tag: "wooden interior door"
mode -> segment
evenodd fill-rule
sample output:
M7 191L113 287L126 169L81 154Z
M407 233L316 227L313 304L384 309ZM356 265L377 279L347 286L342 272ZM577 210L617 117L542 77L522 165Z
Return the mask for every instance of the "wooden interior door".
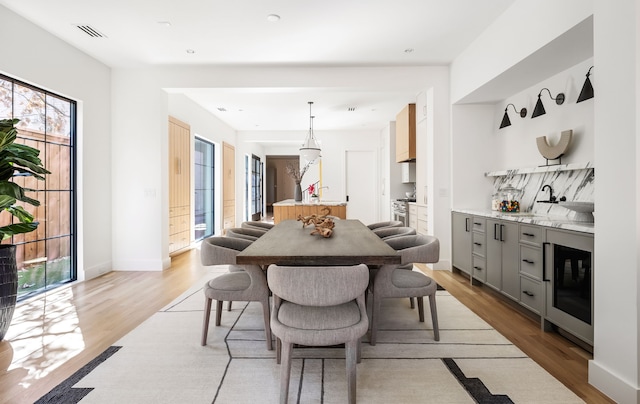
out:
M223 141L223 163L222 167L223 171L223 235L227 229L235 227L235 147Z
M172 117L169 117L169 219L169 254L186 250L191 244L191 222L190 218L191 208L191 199L190 168L191 144L190 125Z

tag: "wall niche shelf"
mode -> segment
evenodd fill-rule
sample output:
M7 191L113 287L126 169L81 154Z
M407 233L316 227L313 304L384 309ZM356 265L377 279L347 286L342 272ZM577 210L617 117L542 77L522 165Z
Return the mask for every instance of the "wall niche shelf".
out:
M586 163L560 164L559 165L543 166L527 168L523 168L506 170L485 172L485 177L490 177L511 176L524 174L556 172L561 171L566 171L590 169L596 168L589 162Z

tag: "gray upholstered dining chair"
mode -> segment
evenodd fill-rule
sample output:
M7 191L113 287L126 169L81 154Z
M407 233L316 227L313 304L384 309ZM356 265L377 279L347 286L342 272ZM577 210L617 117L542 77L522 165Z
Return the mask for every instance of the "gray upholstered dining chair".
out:
M245 239L251 241L255 241L260 237L265 234L265 231L256 229L258 228L247 227L243 228L231 228L227 229L225 234L227 237L231 237Z
M380 222L372 223L366 226L372 230L385 227L401 227L405 226L403 222L401 221L384 221Z
M364 302L364 294L367 288L369 276L367 266L362 264L354 266L314 267L290 267L271 265L267 272L268 282L274 297L274 304L271 321L272 330L277 339L277 359L282 358L280 394L280 403L287 403L291 365L292 345L297 344L308 346L329 346L345 342L348 392L348 403L356 403L356 363L360 361L360 339L368 330L368 319Z
M409 227L381 227L371 230L382 239L385 240L392 238L401 236L414 235L416 234L416 229Z
M393 298L416 297L418 302L419 321L424 323L424 308L423 297L428 295L435 341L439 341L439 334L436 303L436 296L437 284L433 279L418 271L402 269L402 265L417 263L434 263L439 261L439 241L435 236L415 235L393 238L385 241L401 255L401 265L383 265L375 271L375 277L370 283L372 298L370 344L376 345L377 330L380 314L381 300L387 298Z
M241 223L241 227L244 228L249 228L258 230L267 231L271 229L274 225L275 224L266 222L258 221L246 221Z
M206 345L212 300L216 300L216 326L220 325L221 321L222 307L224 301L256 301L262 303L266 343L268 350L272 350L272 343L270 321L269 289L264 271L258 265L246 265L238 266L234 264L236 255L250 245L253 241L229 237L210 237L202 241L201 248L201 261L203 265L230 265L230 271L208 281L204 286L205 302L204 315L201 345Z

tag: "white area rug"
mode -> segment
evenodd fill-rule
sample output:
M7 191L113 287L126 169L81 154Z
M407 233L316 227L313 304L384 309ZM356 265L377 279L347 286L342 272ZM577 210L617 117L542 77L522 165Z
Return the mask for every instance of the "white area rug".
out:
M215 326L212 312L207 346L200 346L204 303L202 288L206 280L223 272L225 268L217 268L181 296L115 344L121 348L96 366L85 369L86 376L59 391L57 396L72 402L108 404L115 403L279 403L280 366L275 363L275 351L266 351L261 309L258 303L233 302L233 311L223 311L221 327ZM388 299L384 302L377 346L369 346L366 335L363 342L362 361L357 367L357 391L358 403L579 403L583 401L467 308L445 291L437 291L437 306L440 325L440 341L434 341L427 301L425 298L425 324L418 321L417 309L410 310L408 299ZM290 403L345 403L347 398L344 353L344 348L299 348L294 350L290 392ZM74 401L74 391L88 388ZM57 398L50 397L41 402L57 402Z

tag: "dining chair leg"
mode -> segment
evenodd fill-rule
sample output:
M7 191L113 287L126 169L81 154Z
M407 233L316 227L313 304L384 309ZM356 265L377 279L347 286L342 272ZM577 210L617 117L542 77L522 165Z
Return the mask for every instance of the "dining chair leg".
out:
M357 348L358 340L352 340L345 343L346 355L346 367L348 390L348 402L351 404L356 404L356 372L357 352Z
M280 398L280 404L287 404L288 400L289 390L289 385L291 366L292 348L292 344L288 342L282 344L282 358L283 362L281 366Z
M277 364L281 364L281 357L282 347L282 343L281 339L276 337L276 362Z
M228 301L227 306L227 311L232 311L232 301Z
M206 345L209 323L211 306L212 304L212 299L207 298L205 297L204 317L203 322L203 327L201 341L201 345L204 346Z
M267 297L262 303L263 312L263 316L265 331L265 337L268 350L273 350L272 341L271 331L270 326L270 309L269 298Z
M437 314L436 301L436 294L434 293L430 295L429 296L429 302L431 314L432 322L434 333L434 338L435 342L440 340Z
M409 297L410 304L410 308L413 309L415 308L415 301L413 297Z
M361 357L362 347L361 338L358 338L356 348L357 346L357 363L361 363Z
M378 318L380 314L381 299L376 297L375 292L372 297L372 309L371 322L370 341L370 345L374 346L376 345L377 329Z
M220 326L221 322L221 318L223 306L223 301L218 301L220 300L216 301L216 326Z
M422 296L418 296L420 297L417 297L418 308L419 320L420 322L424 322L424 300Z

